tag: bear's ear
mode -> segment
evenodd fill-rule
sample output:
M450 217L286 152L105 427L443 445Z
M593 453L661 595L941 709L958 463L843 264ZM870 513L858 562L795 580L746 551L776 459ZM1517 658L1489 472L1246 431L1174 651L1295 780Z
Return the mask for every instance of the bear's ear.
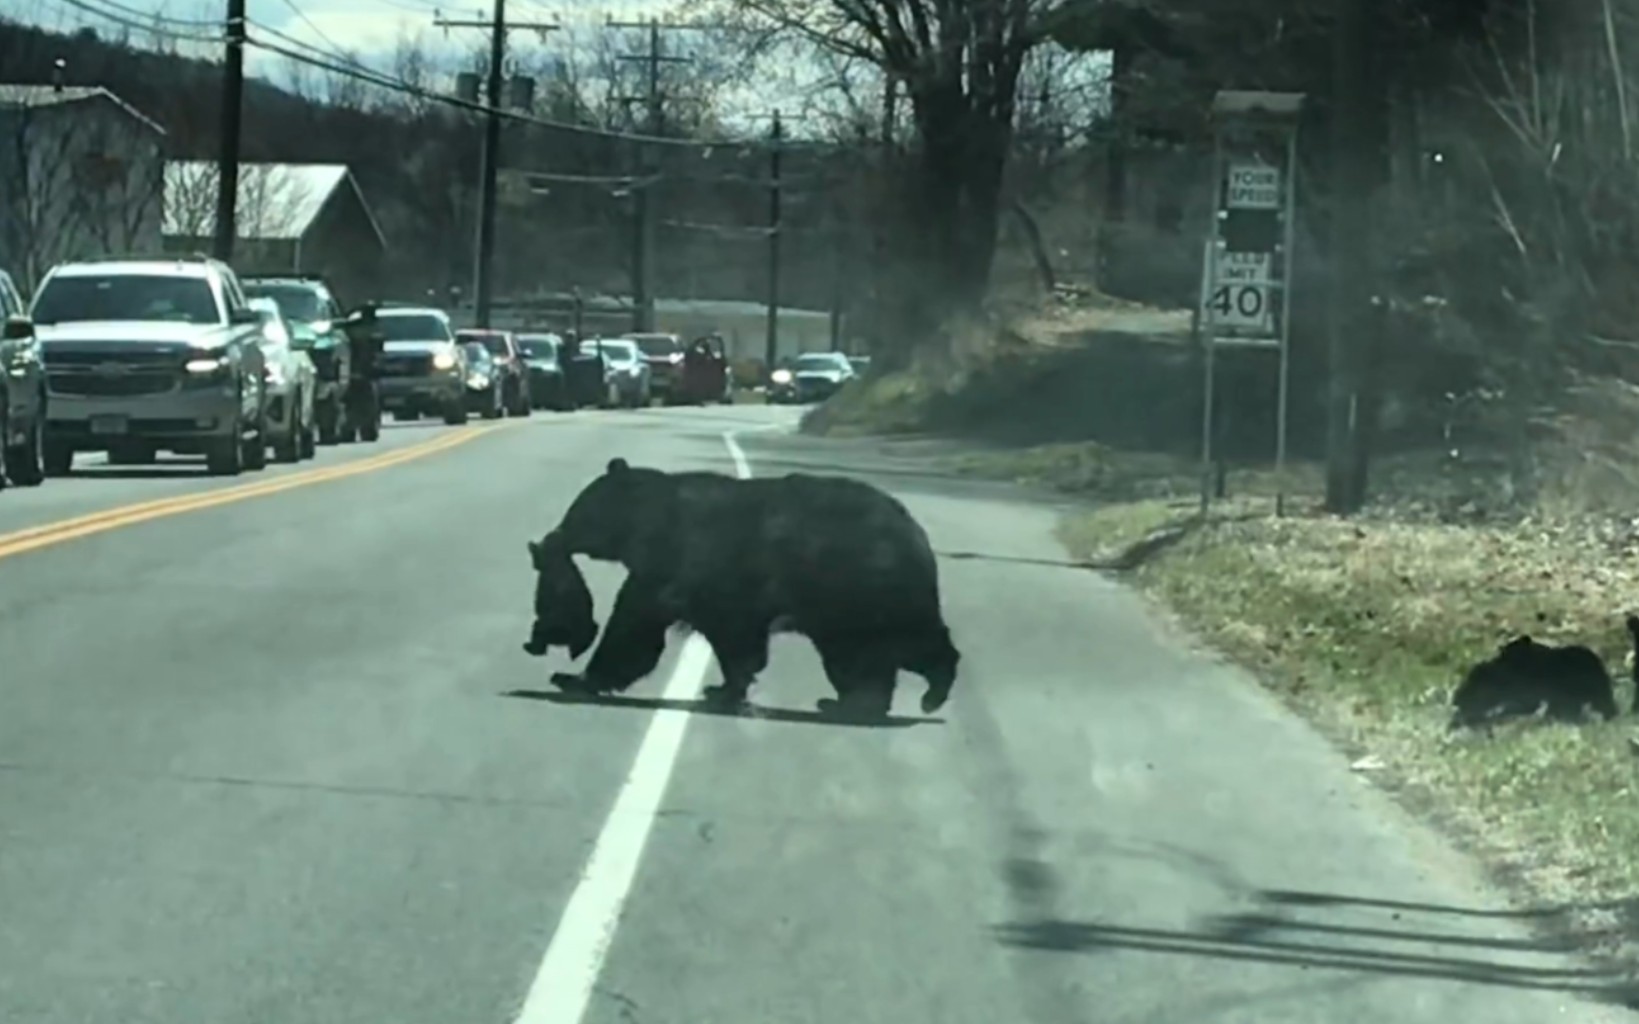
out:
M622 473L630 469L629 463L623 457L615 457L608 463L607 472L612 475Z

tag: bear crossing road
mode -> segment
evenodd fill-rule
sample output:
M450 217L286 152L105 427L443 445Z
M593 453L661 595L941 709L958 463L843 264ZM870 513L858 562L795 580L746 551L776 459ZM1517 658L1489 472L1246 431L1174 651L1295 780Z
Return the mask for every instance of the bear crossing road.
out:
M555 595L585 589L571 561L538 556L544 550L567 551L621 564L628 574L585 674L557 674L553 682L567 690L586 693L621 692L656 669L664 649L666 630L677 624L701 634L711 646L724 678L707 696L720 707L742 706L758 674L768 666L770 633L779 630L803 634L812 641L846 714L886 717L901 668L922 676L928 685L920 704L930 714L948 701L960 659L941 611L937 562L925 531L898 500L868 483L846 478L795 473L775 478L741 480L714 472L667 472L615 459L575 497L559 525L531 548L537 572L537 623L581 611L556 611ZM585 622L574 621L558 627L585 633Z

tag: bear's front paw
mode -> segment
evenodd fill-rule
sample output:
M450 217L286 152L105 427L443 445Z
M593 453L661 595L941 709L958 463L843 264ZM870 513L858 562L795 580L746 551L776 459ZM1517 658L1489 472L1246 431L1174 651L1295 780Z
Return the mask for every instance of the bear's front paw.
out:
M551 683L566 692L591 695L606 692L606 688L598 684L596 680L583 673L555 672L551 677Z

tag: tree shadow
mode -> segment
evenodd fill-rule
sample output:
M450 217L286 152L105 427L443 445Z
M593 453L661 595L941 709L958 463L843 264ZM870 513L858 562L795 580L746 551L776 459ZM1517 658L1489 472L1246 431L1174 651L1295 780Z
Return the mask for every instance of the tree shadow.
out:
M605 694L592 695L529 689L516 689L504 692L507 697L539 701L560 705L583 705L653 711L666 710L684 711L691 714L795 724L903 729L921 725L944 725L943 718L888 715L884 717L851 716L841 711L835 701L822 699L814 711L770 707L752 704L739 708L728 708L702 700L684 700Z
M1577 907L1506 910L1468 908L1290 890L1261 890L1252 895L1270 910L1208 916L1193 928L1177 929L1046 918L1001 924L992 928L997 941L1006 946L1042 951L1076 953L1126 951L1438 980L1560 992L1631 1008L1639 1008L1639 984L1619 969L1577 964L1574 956L1597 940L1616 936L1622 929L1574 932L1543 927L1566 922ZM1403 918L1417 915L1512 920L1540 929L1530 937L1498 937L1403 925ZM1361 909L1383 913L1400 926L1377 927L1345 921L1298 919L1292 908ZM1486 950L1508 959L1480 959ZM1532 956L1557 958L1558 962L1523 959ZM1627 910L1625 904L1606 908Z

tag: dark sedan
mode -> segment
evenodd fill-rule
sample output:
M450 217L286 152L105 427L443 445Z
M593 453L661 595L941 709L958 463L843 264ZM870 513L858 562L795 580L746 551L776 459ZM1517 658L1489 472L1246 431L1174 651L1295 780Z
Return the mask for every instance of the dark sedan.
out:
M548 408L559 411L568 411L576 407L568 385L562 363L562 340L554 334L524 334L517 337L527 374L528 386L532 404L538 408Z

